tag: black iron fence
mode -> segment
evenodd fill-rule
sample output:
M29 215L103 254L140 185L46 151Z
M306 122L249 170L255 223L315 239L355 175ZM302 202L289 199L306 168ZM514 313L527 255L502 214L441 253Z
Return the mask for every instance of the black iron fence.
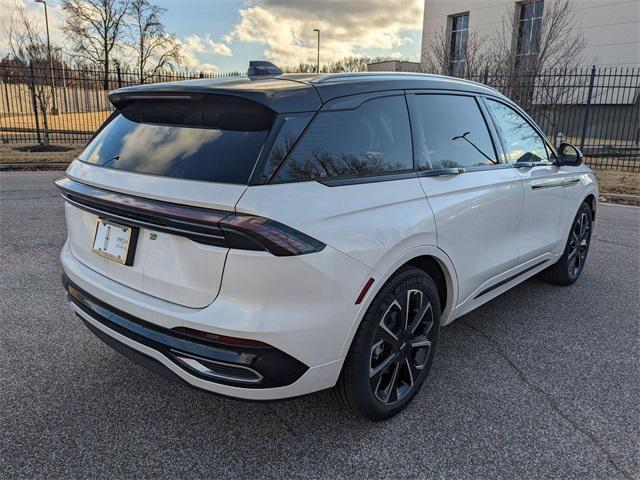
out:
M470 78L493 87L517 102L531 115L553 143L566 141L581 148L589 164L595 168L640 172L640 68L600 68L592 67L574 70L549 69L535 74L513 75L492 75L488 73Z
M117 67L106 76L102 70L84 68L80 69L58 68L51 68L46 64L32 64L27 66L0 66L0 143L24 143L57 144L80 143L88 141L96 130L112 112L113 108L108 99L109 92L120 87L140 84L140 73ZM144 83L155 83L204 78L226 77L240 75L239 73L217 73L162 72L145 76Z
M640 68L599 68L594 67L569 71L552 69L533 74L517 75L491 75L487 73L469 78L493 87L518 102L538 123L552 142L566 141L581 147L589 164L596 168L640 172ZM113 110L107 98L109 91L119 87L139 84L141 79L138 72L117 68L105 75L101 70L56 68L52 70L46 65L0 66L0 142L5 143L69 143L86 142ZM183 73L162 72L144 79L145 83L164 82L206 77L232 76L240 73Z

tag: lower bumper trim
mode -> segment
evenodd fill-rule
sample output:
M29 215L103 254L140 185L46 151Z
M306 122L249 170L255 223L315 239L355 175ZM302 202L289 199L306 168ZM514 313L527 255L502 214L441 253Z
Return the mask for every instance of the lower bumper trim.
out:
M137 318L116 309L95 298L70 281L67 277L63 277L63 282L68 293L69 299L76 308L92 320L109 330L117 333L160 354L182 370L205 381L218 384L254 389L263 389L287 386L295 382L308 370L307 366L289 355L273 347L265 345L266 348L232 346L209 342L196 341L173 331ZM91 331L113 348L134 360L165 376L168 369L170 380L181 377L156 360L140 353L134 355L129 350L136 350L124 345L118 348L122 343L101 330L100 335L96 333L96 325L92 325ZM156 365L154 369L148 361L153 361ZM109 341L104 340L105 336L109 337Z
M93 325L79 315L85 325L94 335L108 346L117 352L136 363L168 379L186 385L190 385L160 362L118 341Z

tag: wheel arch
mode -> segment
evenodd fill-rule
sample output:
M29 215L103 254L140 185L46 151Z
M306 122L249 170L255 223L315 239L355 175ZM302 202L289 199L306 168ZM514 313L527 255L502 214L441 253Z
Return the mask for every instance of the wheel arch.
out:
M457 298L458 286L456 273L450 258L443 251L436 247L428 247L424 246L412 249L386 266L383 273L378 273L382 268L374 269L374 283L364 299L341 350L343 358L347 354L357 330L366 312L376 296L391 276L404 266L411 265L421 269L431 276L438 288L441 301L441 325L448 324ZM445 291L441 293L440 288L444 287Z
M413 266L422 270L430 276L436 285L438 290L441 308L441 313L443 313L446 307L450 288L447 287L447 277L443 266L435 257L428 255L423 255L414 258L407 262L402 266L407 265Z
M592 219L595 220L596 216L597 204L597 202L595 194L591 193L587 195L583 202L588 204L591 210L592 215Z

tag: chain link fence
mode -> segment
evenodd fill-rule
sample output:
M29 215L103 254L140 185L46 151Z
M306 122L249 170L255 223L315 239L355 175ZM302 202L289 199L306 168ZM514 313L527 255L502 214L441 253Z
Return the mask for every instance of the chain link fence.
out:
M564 140L581 147L587 162L595 168L603 169L640 172L640 68L598 68L594 67L569 71L552 69L531 74L493 75L488 73L468 78L495 88L517 102L533 117L554 144ZM1 143L40 144L62 144L86 142L114 109L108 101L108 92L119 87L140 84L140 73L118 68L106 74L101 70L84 69L50 68L46 65L0 66L0 139ZM163 72L145 79L145 83L152 83L204 78L236 76L241 73L171 73Z

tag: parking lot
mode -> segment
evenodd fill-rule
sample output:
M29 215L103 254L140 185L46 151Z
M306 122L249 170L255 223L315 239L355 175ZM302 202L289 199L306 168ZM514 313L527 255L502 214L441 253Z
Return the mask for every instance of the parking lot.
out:
M334 405L326 392L283 402L247 403L214 396L174 384L118 355L94 337L68 307L60 282L61 268L58 255L66 234L62 202L51 183L61 172L1 173L0 178L0 477L58 478L223 477L244 478L542 478L638 478L640 474L640 208L601 205L587 267L575 286L560 288L532 279L443 329L434 367L422 391L405 412L385 423L371 423L351 418Z

